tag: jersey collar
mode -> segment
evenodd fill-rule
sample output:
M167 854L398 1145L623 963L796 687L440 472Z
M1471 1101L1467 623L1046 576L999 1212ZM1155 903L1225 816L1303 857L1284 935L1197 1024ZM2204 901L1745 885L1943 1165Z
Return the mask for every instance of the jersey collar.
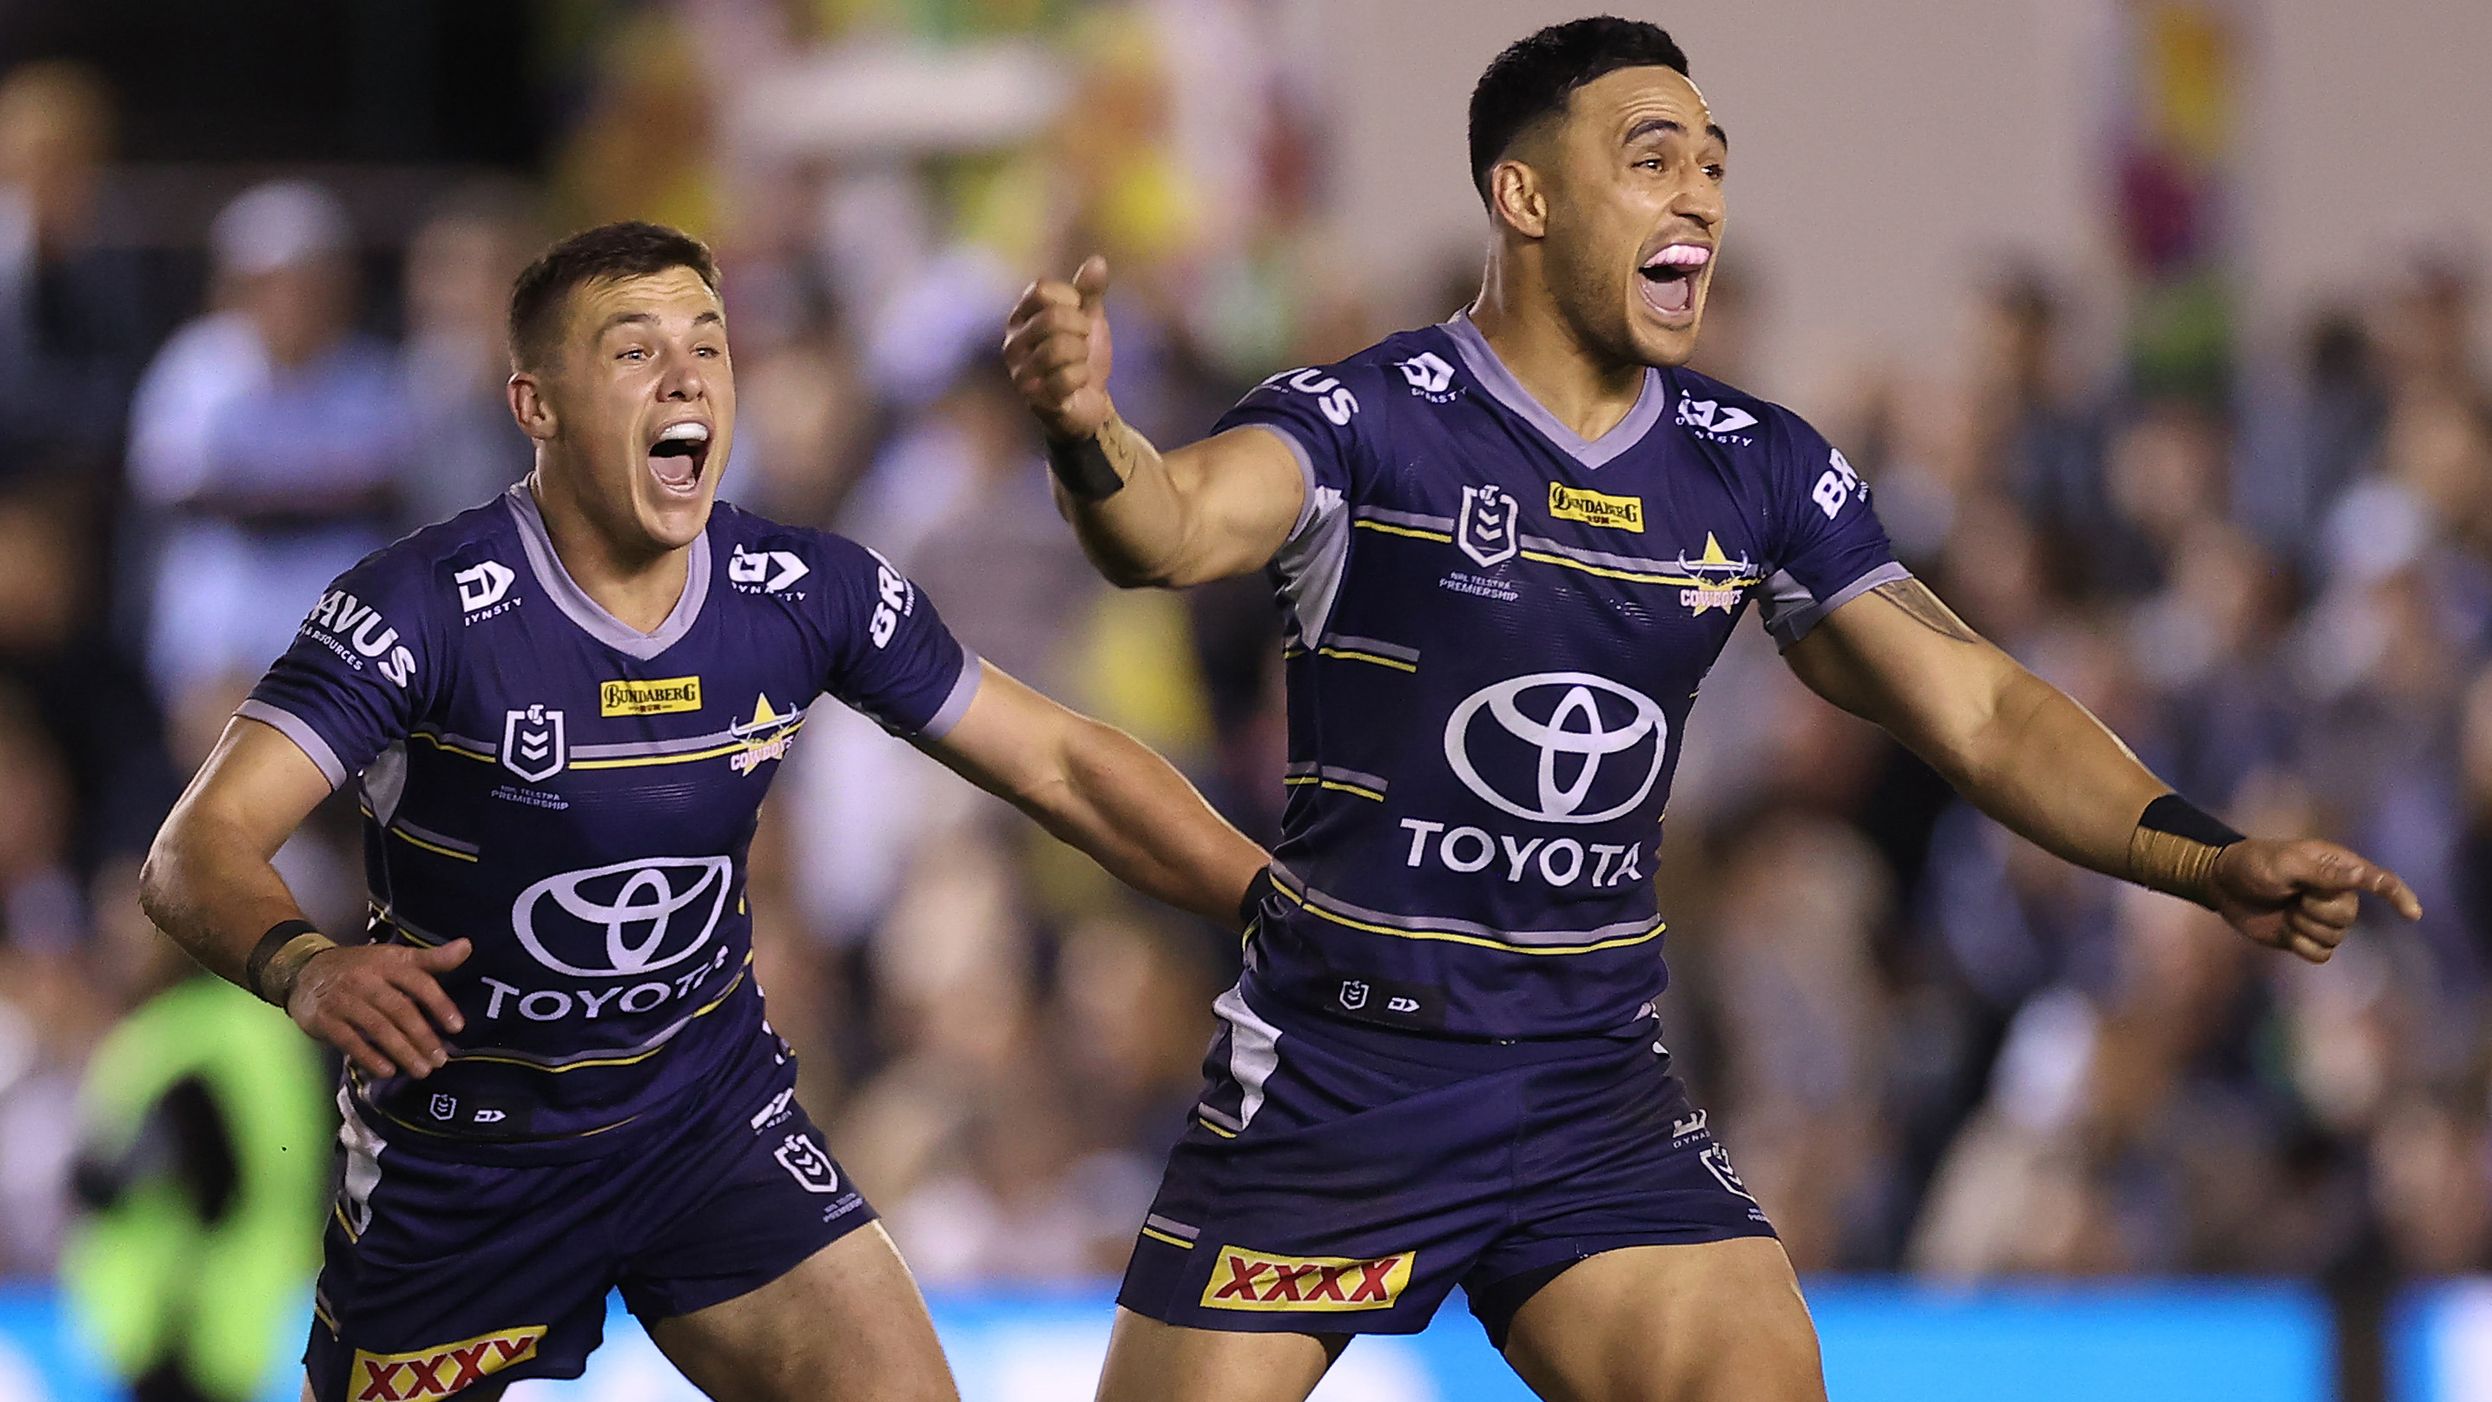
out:
M1639 397L1626 416L1596 440L1586 440L1551 413L1516 379L1465 312L1442 324L1475 381L1490 395L1525 420L1587 469L1597 469L1637 444L1660 419L1667 393L1658 370L1647 367Z
M575 624L607 647L639 660L653 659L685 636L699 616L710 587L711 554L707 528L691 544L685 588L665 620L652 632L642 633L613 616L580 587L559 560L535 499L524 481L510 488L503 499L514 517L530 570L551 601Z

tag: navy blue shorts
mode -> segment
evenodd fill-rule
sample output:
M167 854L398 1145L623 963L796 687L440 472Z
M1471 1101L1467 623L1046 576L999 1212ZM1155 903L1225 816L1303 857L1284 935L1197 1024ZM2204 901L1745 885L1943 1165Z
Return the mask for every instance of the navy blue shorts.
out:
M1178 1326L1242 1332L1409 1333L1421 1330L1457 1283L1500 1348L1515 1308L1572 1263L1614 1248L1773 1235L1773 1229L1687 1096L1653 1034L1555 1043L1459 1043L1256 1009L1234 988L1215 1003L1223 1021L1206 1059L1207 1088L1145 1221L1118 1299L1128 1310Z
M607 1292L619 1286L628 1307L645 1322L682 1315L750 1292L877 1216L828 1153L823 1137L794 1099L787 1068L694 1095L657 1127L593 1158L518 1167L441 1158L407 1136L384 1139L349 1105L343 1183L329 1223L305 1363L318 1402L408 1402L447 1397L479 1381L577 1377L602 1336Z

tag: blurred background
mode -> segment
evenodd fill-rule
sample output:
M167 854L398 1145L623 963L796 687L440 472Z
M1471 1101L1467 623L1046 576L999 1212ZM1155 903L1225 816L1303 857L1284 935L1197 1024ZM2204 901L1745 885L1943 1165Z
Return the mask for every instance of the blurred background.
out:
M2094 709L2175 785L2252 831L2335 835L2404 872L2430 911L2419 927L2367 928L2317 971L2251 949L2197 909L2067 868L1976 817L1892 742L1808 697L1747 628L1697 705L1658 875L1675 979L1664 1014L1679 1065L1813 1282L1836 1397L2492 1398L2492 1157L2492 330L2492 188L2475 140L2492 126L2492 8L2464 0L2218 0L1746 0L1625 11L1671 28L1732 141L1731 219L1697 365L1808 415L1864 472L1904 559L1977 627ZM105 1396L101 1363L182 1370L105 1248L136 1219L209 1240L238 1219L318 1230L318 1183L255 1158L214 1104L288 1091L220 1070L178 1095L131 1069L191 1025L161 1015L187 973L134 906L135 865L178 787L329 576L385 540L492 496L530 461L501 401L508 279L550 237L612 217L677 223L720 253L743 411L725 497L873 543L914 576L978 652L1158 746L1251 834L1269 835L1281 801L1277 618L1261 583L1128 596L1099 584L1049 507L1032 431L997 369L1001 317L1031 276L1110 256L1121 410L1162 442L1193 437L1255 380L1451 314L1473 295L1486 231L1463 165L1463 101L1496 49L1577 6L1517 0L0 0L0 1400ZM803 1095L930 1291L971 1396L1087 1398L1113 1277L1183 1118L1235 939L1144 904L863 720L824 713L781 773L753 857L757 938L774 1021L803 1055ZM1352 1349L1333 1396L1520 1397L1458 1309L1426 1337ZM361 924L352 804L308 826L279 864L327 928ZM540 1395L672 1396L655 1357L621 1324L601 1374ZM281 1343L222 1368L284 1368L304 1316L287 1300Z

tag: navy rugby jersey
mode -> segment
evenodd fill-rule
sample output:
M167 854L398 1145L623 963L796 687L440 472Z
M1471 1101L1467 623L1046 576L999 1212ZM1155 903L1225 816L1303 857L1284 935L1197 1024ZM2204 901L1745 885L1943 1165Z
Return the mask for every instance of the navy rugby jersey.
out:
M1687 370L1650 370L1634 409L1597 441L1581 439L1530 397L1466 318L1394 336L1340 364L1273 376L1218 424L1271 429L1291 445L1308 477L1307 506L1272 567L1284 614L1290 750L1276 899L1249 945L1246 989L1284 1003L1453 1035L1508 1038L1610 1033L1632 1025L1666 983L1652 860L1686 719L1699 684L1750 604L1785 647L1855 595L1905 575L1845 458L1795 414Z
M786 1055L765 1024L752 970L745 859L764 794L817 697L826 692L904 735L940 737L969 706L979 670L920 593L875 553L836 535L778 525L721 502L691 549L686 590L657 630L643 635L608 614L567 575L524 483L493 502L417 532L357 564L327 591L240 712L291 737L337 786L355 782L362 805L373 939L433 945L464 936L474 951L441 981L466 1018L446 1066L425 1079L350 1080L350 1092L386 1124L470 1146L549 1156L655 1111L739 1057Z

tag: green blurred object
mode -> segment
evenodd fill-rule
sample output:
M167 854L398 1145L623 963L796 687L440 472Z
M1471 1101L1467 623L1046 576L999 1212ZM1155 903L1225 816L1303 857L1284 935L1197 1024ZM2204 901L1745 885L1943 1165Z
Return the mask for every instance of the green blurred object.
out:
M205 1396L246 1400L261 1394L288 1340L286 1325L317 1262L333 1117L327 1109L327 1078L317 1049L286 1017L224 981L200 975L169 988L141 1006L107 1036L92 1061L82 1093L82 1193L93 1205L63 1253L62 1282L83 1333L124 1380L174 1370ZM186 1181L182 1154L165 1152L168 1102L178 1095L200 1102L202 1091L230 1155L231 1184L203 1211L201 1183Z

